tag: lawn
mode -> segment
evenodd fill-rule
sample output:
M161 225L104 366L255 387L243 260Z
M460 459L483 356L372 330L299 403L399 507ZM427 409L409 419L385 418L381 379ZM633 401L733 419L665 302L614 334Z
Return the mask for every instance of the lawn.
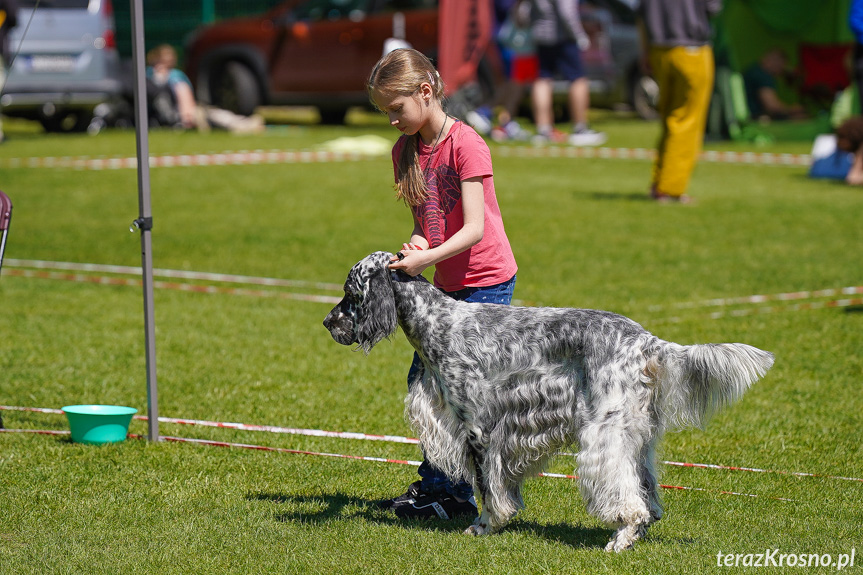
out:
M776 366L738 402L704 428L667 434L663 460L765 469L761 472L665 465L663 475L666 515L631 552L611 556L601 550L612 531L586 514L572 479L541 477L526 483L526 507L502 533L479 539L460 534L469 522L401 522L372 502L395 495L416 478L412 465L315 455L130 439L114 445L84 447L61 436L0 433L0 574L196 573L747 573L746 555L785 554L851 555L863 565L863 493L862 396L863 307L840 288L862 286L863 190L806 178L806 166L700 161L690 188L695 205L657 205L646 200L650 161L537 153L527 144L492 144L496 188L508 233L520 267L515 297L524 304L600 308L628 315L662 338L684 344L738 340L776 353ZM411 230L408 211L393 198L391 159L385 154L358 159L152 168L153 260L158 269L245 276L234 283L203 275L178 279L156 274L155 311L160 416L413 437L401 416L411 350L400 333L367 356L335 343L321 324L351 265L372 251L397 249ZM134 157L134 133L111 130L95 137L46 135L7 122L8 141L0 147L0 188L13 198L14 210L0 286L0 405L57 409L66 404L107 403L147 409L141 277L111 268L86 271L79 264L140 266L140 237L128 227L138 215L136 170L52 167L60 157ZM211 154L245 150L313 150L334 138L376 135L392 141L397 134L377 118L362 118L343 128L286 124L252 136L159 132L151 135L151 155ZM161 434L311 452L406 460L421 459L416 445L161 423ZM594 122L615 148L653 148L658 126L623 117L603 116ZM8 429L67 430L63 415L2 410ZM807 153L805 141L752 149L759 153ZM573 474L574 459L562 454L548 471ZM708 149L746 151L742 144L716 143ZM717 565L730 554L741 555L738 568ZM277 286L260 285L255 278L292 280ZM145 435L146 423L135 420L129 431ZM835 572L839 565L790 571Z

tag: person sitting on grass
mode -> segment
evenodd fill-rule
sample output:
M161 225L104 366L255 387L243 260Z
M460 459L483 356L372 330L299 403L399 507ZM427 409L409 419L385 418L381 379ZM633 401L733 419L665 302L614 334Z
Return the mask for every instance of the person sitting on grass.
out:
M167 44L162 44L149 51L147 55L147 79L148 101L152 120L158 125L189 129L197 127L198 123L198 112L190 80L182 71L177 68L177 55L175 49Z
M808 114L800 104L788 104L779 97L778 82L780 78L790 77L793 73L788 67L788 59L784 50L780 48L773 48L763 54L760 60L752 65L745 71L743 76L747 102L752 118L759 120L782 120L789 119L794 120L807 118Z

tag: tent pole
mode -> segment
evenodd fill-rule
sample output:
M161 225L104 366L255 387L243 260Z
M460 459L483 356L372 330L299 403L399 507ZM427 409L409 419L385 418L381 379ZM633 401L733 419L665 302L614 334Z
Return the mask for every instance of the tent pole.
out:
M156 368L152 246L151 235L152 223L150 188L148 126L144 46L143 0L130 0L131 4L132 41L134 72L134 93L139 201L139 218L132 223L141 231L143 294L144 300L148 424L148 440L159 441L158 417L158 401Z

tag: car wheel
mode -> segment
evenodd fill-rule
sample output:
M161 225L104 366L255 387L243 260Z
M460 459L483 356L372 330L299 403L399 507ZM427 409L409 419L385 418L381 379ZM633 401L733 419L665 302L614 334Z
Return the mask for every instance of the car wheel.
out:
M81 132L86 131L93 117L91 113L83 111L69 111L39 120L46 132Z
M244 116L252 115L261 102L260 92L256 76L248 66L236 61L231 61L226 63L221 71L214 79L214 83L211 92L213 105Z
M319 108L320 123L327 125L339 125L345 123L346 115L347 110L339 108Z
M655 80L649 76L633 73L631 83L631 100L633 108L640 117L646 120L652 120L658 117L657 109L659 94L659 87Z

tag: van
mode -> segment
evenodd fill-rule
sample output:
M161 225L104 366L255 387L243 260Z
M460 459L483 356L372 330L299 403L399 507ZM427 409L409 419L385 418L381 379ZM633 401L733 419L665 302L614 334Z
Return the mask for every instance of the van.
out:
M36 120L41 123L46 131L86 131L98 134L115 107L121 105L123 88L119 53L116 48L112 0L19 0L18 26L11 30L9 44L11 54L6 84L0 95L0 106L4 115Z

